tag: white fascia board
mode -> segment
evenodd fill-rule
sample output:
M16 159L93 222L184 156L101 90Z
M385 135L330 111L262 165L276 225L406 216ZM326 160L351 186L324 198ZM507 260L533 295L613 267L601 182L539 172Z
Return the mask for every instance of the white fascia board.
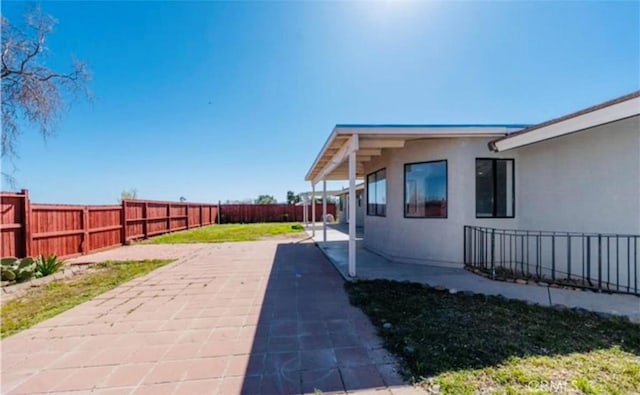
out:
M382 127L360 128L356 127L352 128L343 127L337 128L339 134L357 134L371 136L378 136L382 135L391 138L395 135L414 136L427 136L431 135L446 136L451 136L494 135L504 135L508 132L509 128L500 126L500 127L491 126L491 127L476 126L448 127L405 127L400 126L396 127Z
M499 140L494 142L496 152L504 151L550 139L623 119L640 114L640 97L619 103L562 121L553 124Z
M305 177L306 182L307 181L311 181L311 174L315 168L318 164L318 163L323 156L325 152L331 144L338 133L335 127L332 132L329 136L313 163L311 167L307 173Z
M357 135L352 135L333 156L329 162L325 166L312 181L314 184L324 179L347 159L350 152L357 150Z

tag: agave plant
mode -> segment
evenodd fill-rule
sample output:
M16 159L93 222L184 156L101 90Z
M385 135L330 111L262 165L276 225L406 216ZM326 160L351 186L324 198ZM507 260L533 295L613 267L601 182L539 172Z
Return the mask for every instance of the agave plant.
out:
M29 280L33 275L34 277L36 265L34 259L30 257L19 259L15 257L7 257L0 260L0 277L2 281L10 281L21 282Z
M47 276L56 272L63 266L63 262L59 260L55 254L52 254L47 257L43 255L38 256L35 261L35 269L37 277L42 277Z

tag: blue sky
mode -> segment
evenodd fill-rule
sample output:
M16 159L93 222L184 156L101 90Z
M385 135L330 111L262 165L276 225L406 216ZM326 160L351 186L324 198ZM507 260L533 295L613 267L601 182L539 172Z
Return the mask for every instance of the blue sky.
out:
M18 187L29 188L33 202L114 203L123 189L136 188L141 198L200 201L253 198L266 192L284 201L287 190L309 190L303 178L335 123L535 123L640 89L640 2L358 2L43 2L42 8L60 21L49 41L49 64L60 69L69 64L71 53L87 62L94 77L90 87L95 97L91 103L76 102L57 124L57 135L44 141L34 130L26 129L18 144L20 156L15 162ZM25 11L25 3L2 2L2 14L14 20Z

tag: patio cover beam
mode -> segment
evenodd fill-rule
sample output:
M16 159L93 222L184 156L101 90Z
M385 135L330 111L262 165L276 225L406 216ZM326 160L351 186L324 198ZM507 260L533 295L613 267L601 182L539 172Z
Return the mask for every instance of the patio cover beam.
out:
M323 241L326 242L327 240L327 195L326 180L327 179L323 180L323 192L322 199L323 201L322 206L323 210L322 215L323 213Z
M345 161L349 156L352 150L354 138L356 140L358 135L354 134L347 140L333 157L329 161L324 167L312 181L314 184L320 181L320 180L327 179L329 175Z
M316 219L315 206L315 184L316 183L312 182L311 202L312 214L312 237L315 237L315 225Z
M356 277L356 192L356 169L357 163L356 152L359 148L359 144L358 134L353 134L349 142L348 152L349 164L348 162L349 181L349 230L348 253L348 272L350 277Z

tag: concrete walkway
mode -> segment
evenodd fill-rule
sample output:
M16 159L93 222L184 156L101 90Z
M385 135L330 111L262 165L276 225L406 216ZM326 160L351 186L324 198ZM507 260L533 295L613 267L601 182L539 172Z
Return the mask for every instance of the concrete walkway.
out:
M2 359L1 384L2 394L70 393L131 394L288 394L313 393L316 388L326 393L410 394L421 391L405 384L398 374L396 362L383 348L368 318L357 308L350 305L342 279L312 242L262 241L258 242L194 245L177 252L166 246L147 246L125 247L82 259L89 261L105 259L181 257L178 261L118 287L68 311L0 342Z
M634 322L640 322L640 297L629 295L596 293L589 291L578 291L534 285L525 285L491 280L471 273L463 269L454 269L418 264L412 264L393 262L367 250L362 245L363 235L359 233L357 244L357 279L384 279L416 282L434 286L442 286L446 288L489 295L500 295L512 299L516 299L548 306L561 305L572 308L576 307L603 313L627 316ZM351 280L348 276L347 242L348 236L346 227L340 225L328 227L327 242L323 242L322 225L318 224L315 239L321 249L346 280ZM312 228L308 226L307 233L311 235Z

